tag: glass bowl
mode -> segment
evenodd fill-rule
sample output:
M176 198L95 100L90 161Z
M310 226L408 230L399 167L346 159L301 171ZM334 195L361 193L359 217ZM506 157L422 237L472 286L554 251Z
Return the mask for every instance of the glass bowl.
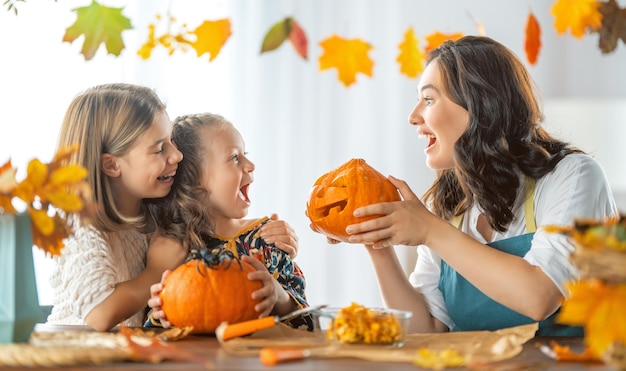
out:
M412 312L394 309L382 308L369 308L353 304L351 306L340 308L325 308L316 312L316 324L318 328L326 338L336 344L357 344L402 346L407 332Z

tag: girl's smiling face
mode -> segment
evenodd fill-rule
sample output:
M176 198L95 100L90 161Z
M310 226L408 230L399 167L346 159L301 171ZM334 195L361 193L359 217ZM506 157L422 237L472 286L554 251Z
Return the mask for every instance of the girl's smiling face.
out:
M250 204L248 196L248 189L253 180L253 172L256 166L246 157L244 140L235 127L228 123L224 123L211 127L201 128L201 140L204 145L203 171L201 184L208 192L207 208L218 225L225 219L241 219L247 215Z
M468 126L469 118L468 111L451 100L445 93L441 72L437 60L433 60L424 70L418 86L419 101L409 116L409 123L416 126L419 137L428 139L428 144L425 150L427 166L433 169L440 170L453 168L455 165L453 156L454 146L458 138L464 133Z

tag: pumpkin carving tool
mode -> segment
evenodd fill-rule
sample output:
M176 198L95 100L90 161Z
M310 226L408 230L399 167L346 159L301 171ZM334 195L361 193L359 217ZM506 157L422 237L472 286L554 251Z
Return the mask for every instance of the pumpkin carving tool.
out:
M299 309L283 316L269 316L257 319L226 325L223 329L221 336L223 340L227 340L249 334L264 329L272 327L281 322L292 319L304 314L318 311L321 309L326 307L328 305L319 305L317 306L311 306Z

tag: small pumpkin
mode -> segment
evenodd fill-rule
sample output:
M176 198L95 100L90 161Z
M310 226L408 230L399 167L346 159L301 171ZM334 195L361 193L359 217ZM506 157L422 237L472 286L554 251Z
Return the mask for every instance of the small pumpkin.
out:
M383 175L369 165L362 159L352 159L342 165L318 178L310 192L307 204L307 214L311 222L312 228L318 232L339 241L347 242L348 235L345 231L347 226L375 218L378 216L358 217L353 216L354 209L375 203L399 201L400 197L396 187Z
M186 262L173 270L163 283L163 288L160 294L162 301L162 309L171 324L178 327L193 326L192 333L214 333L216 329L222 322L235 323L258 318L258 313L253 309L259 301L252 299L251 294L262 287L262 283L257 280L249 280L246 275L255 269L249 264L241 261L235 257L233 253L221 246L215 248L192 252Z

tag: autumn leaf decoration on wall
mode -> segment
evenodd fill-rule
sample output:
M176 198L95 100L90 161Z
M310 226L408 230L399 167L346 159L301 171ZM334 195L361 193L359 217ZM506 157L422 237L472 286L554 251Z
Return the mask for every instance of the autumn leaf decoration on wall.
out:
M71 43L80 36L84 34L84 40L81 52L86 60L91 60L102 43L106 45L107 52L118 57L125 46L121 34L124 30L133 29L129 19L121 14L123 8L115 8L103 6L93 0L90 5L73 9L77 14L77 18L74 24L67 28L62 41Z
M525 33L525 43L524 48L526 56L528 61L531 65L535 65L538 57L541 46L541 29L539 23L534 15L531 10L528 16L526 24Z
M558 35L569 34L579 39L588 34L599 34L599 49L604 54L613 52L621 39L626 45L626 8L621 8L616 0L554 0L549 11L554 18L554 28ZM144 60L150 59L155 48L163 47L170 56L179 51L184 53L194 50L199 58L208 54L208 62L215 60L233 33L230 18L202 21L197 27L193 28L171 16L164 18L157 14L154 21L148 25L147 38L136 53ZM123 32L133 29L131 20L122 13L125 8L105 7L95 0L91 0L90 5L72 9L76 14L76 21L66 29L62 41L71 43L83 36L81 53L87 61L94 57L101 45L105 45L108 54L119 56L124 49ZM323 49L319 58L319 71L335 68L338 74L338 80L347 87L355 83L358 72L373 77L374 62L367 53L375 47L365 38L344 39L336 34L317 43ZM465 35L461 32L445 33L436 30L424 37L424 47L420 48L418 35L409 26L398 45L399 52L396 58L400 73L410 78L416 78L423 70L425 57L429 51L437 47L447 40L455 40ZM288 39L299 57L306 61L309 55L309 37L295 17L289 16L273 24L263 37L260 55L278 49ZM528 62L533 66L537 63L541 47L542 29L534 13L530 11L525 22L523 48ZM4 0L2 6L17 15L17 6L24 4L28 0ZM477 22L477 34L487 36L481 22Z
M371 77L374 63L367 54L372 47L368 42L360 39L345 39L337 35L333 35L326 39L322 40L319 44L323 49L323 53L319 58L319 70L322 71L331 68L336 68L338 73L339 80L347 87L356 82L356 74L361 73Z
M171 31L178 24L175 17L168 17L165 21L165 27L166 31L157 36L156 32L157 26L164 22L161 16L157 14L156 18L154 23L149 24L149 28L148 39L141 47L137 53L141 58L145 60L149 59L154 48L159 45L163 46L168 50L168 54L171 55L177 50L184 52L194 49L199 57L208 52L210 62L214 60L232 34L230 20L225 18L213 21L205 20L198 27L193 30L189 30L186 24L180 25L176 31Z
M297 21L291 17L287 17L273 25L264 37L261 49L261 54L267 52L275 50L282 45L285 40L289 40L299 56L306 60L308 59L308 42L307 37L304 31Z

